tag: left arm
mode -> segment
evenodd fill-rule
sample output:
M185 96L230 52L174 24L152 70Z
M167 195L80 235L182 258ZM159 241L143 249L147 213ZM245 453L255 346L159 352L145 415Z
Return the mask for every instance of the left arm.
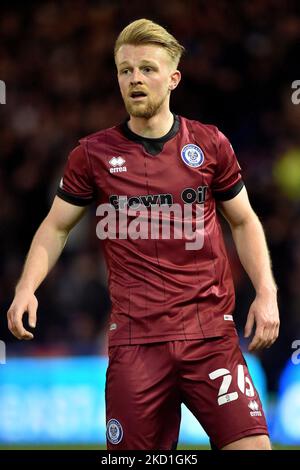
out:
M249 346L249 351L270 347L274 343L278 336L279 330L279 315L277 301L277 288L272 274L271 263L263 228L258 218L251 207L246 190L244 187L238 195L228 201L224 201L219 204L219 208L230 225L233 237L241 263L249 276L256 291L256 296L250 308L248 315L244 333L245 337L249 337L252 331L254 324L256 323L255 334Z

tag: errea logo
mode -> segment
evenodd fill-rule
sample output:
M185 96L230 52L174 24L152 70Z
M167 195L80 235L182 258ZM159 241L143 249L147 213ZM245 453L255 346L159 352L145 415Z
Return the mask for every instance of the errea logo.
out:
M111 168L109 169L110 173L126 172L127 170L126 166L123 165L127 162L120 156L116 157L114 155L109 161L110 166L111 164Z
M256 401L254 400L252 401L250 401L248 405L249 408L253 411L258 411L259 407Z
M254 400L253 400L249 402L248 406L250 409L251 410L250 413L251 416L260 416L262 415L260 411L259 412L259 407L258 403Z

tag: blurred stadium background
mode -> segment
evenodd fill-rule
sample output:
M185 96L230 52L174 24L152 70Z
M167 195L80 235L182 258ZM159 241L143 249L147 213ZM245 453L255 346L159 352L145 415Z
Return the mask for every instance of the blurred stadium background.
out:
M62 0L18 3L2 1L0 7L0 79L6 83L6 104L0 106L0 338L6 345L6 364L0 362L0 447L24 446L70 445L82 447L104 444L104 385L106 361L106 324L110 307L100 241L95 236L95 214L93 208L73 233L60 261L38 293L39 319L34 342L18 342L8 333L5 316L32 236L51 204L68 152L76 145L78 138L121 121L126 118L116 81L112 50L116 36L129 21L145 16L164 25L185 45L187 52L181 66L183 81L172 97L172 111L188 117L215 124L229 137L238 156L253 205L265 227L278 286L282 325L279 339L272 349L247 357L257 386L261 391L274 444L283 448L300 445L300 366L291 361L293 341L300 339L300 105L292 103L292 82L300 78L300 2L279 0L225 1L175 0L169 1L153 0L144 7L140 1ZM237 291L236 325L241 335L250 303L254 293L238 261L228 231L225 226L227 244ZM189 413L184 412L180 443L184 446L207 443L207 437ZM246 345L241 337L242 347L246 353Z

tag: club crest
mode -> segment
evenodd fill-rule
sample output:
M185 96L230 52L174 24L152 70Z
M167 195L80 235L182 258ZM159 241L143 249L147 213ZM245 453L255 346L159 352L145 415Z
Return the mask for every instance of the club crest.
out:
M185 164L193 168L195 168L199 167L203 164L204 160L204 154L200 147L194 144L187 144L182 148L181 153L181 157Z

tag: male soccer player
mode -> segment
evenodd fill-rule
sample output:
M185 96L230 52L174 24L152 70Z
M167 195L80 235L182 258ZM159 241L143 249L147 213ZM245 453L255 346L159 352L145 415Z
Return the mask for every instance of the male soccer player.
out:
M120 216L128 210L127 227L132 221L132 209L141 208L142 222L150 222L152 208L191 208L193 222L197 222L197 208L202 208L203 230L199 246L187 247L188 237L132 237L117 225L115 233L104 241L112 308L109 330L109 362L106 387L107 417L107 445L110 450L145 449L171 449L176 447L179 432L181 403L185 403L202 425L218 449L271 449L261 403L240 350L232 315L234 308L234 288L217 214L217 206L229 222L240 259L256 290L256 297L250 308L245 329L245 336L249 337L255 325L255 334L249 346L250 351L271 346L278 336L279 322L275 285L263 230L249 203L237 160L229 141L216 127L174 115L169 108L170 93L179 85L181 76L177 68L183 49L176 39L162 27L148 20L140 19L128 25L120 34L115 45L115 59L120 89L129 117L125 123L96 133L80 140L79 144L70 154L61 184L51 210L34 237L8 316L9 329L18 339L32 339L33 335L23 327L23 314L28 311L30 327L35 327L37 302L34 292L57 260L65 244L69 232L82 216L87 205L94 201L99 205L104 204ZM173 219L174 225L178 214Z

